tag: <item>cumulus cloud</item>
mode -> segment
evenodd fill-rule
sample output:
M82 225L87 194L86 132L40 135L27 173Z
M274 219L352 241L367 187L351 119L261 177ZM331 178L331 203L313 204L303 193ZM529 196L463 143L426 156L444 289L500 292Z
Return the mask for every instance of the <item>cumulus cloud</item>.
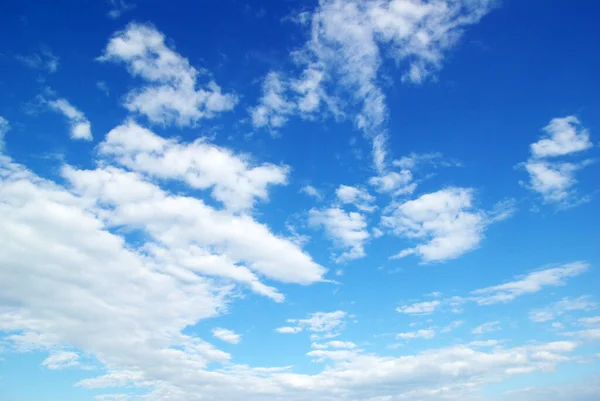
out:
M310 185L305 185L307 186L302 187L300 191L301 192L305 194L318 200L322 200L323 197L321 193L314 187Z
M489 212L477 209L474 204L474 193L472 189L451 187L436 192L423 195L419 198L401 203L392 203L387 209L382 219L383 226L391 229L393 233L412 241L422 242L413 248L405 249L392 258L402 258L415 253L425 262L443 261L456 258L465 253L478 247L483 238L486 228L492 223L507 217L511 214L511 204L499 204L499 209Z
M257 200L268 200L268 186L286 184L289 167L265 163L254 167L248 157L235 155L230 150L213 145L201 138L191 143L182 143L174 139L164 139L131 120L113 129L107 135L105 141L100 144L99 150L102 155L113 157L116 162L130 169L150 175L157 178L182 180L192 187L200 189L211 189L211 195L232 211L250 210Z
M310 209L308 221L311 226L316 227L323 227L327 235L331 237L336 245L341 248L346 249L343 253L335 258L336 263L340 263L364 257L366 255L364 247L370 236L365 215L358 212L347 212L338 207L323 209Z
M428 328L430 329L423 329L411 332L407 332L399 333L396 336L397 339L407 340L418 339L430 339L434 337L436 333L434 329Z
M223 341L233 344L237 344L240 342L241 336L241 335L234 332L234 331L222 328L216 328L212 330L213 336Z
M70 103L70 102L63 98L59 98L59 99L47 101L47 105L53 110L64 115L68 120L70 127L70 135L72 139L79 139L88 141L92 140L91 124L84 114Z
M272 130L275 131L286 123L289 115L293 112L295 105L286 98L286 82L283 81L279 73L274 72L270 72L264 80L262 87L263 94L257 106L250 109L252 123L254 127L267 127Z
M554 118L544 129L546 136L530 146L531 156L529 160L522 164L529 175L529 183L524 185L539 194L544 202L558 205L562 207L572 206L585 201L586 198L580 198L574 188L577 183L575 176L576 172L591 163L590 159L578 162L557 161L556 157L573 155L586 150L592 147L589 131L581 126L579 119L573 115L561 118Z
M370 212L374 211L376 207L373 203L375 202L375 198L371 195L363 188L355 187L346 185L342 185L337 188L336 193L337 198L341 204L351 204L355 206L358 210L365 212Z
M212 80L201 86L198 82L198 72L186 59L165 44L165 36L150 25L131 23L125 29L114 34L99 60L116 62L125 64L132 75L143 79L148 83L144 87L130 91L125 98L124 106L130 111L145 115L151 122L164 125L174 123L183 126L194 125L199 119L212 118L222 112L232 110L238 101L236 95L223 93L220 86Z

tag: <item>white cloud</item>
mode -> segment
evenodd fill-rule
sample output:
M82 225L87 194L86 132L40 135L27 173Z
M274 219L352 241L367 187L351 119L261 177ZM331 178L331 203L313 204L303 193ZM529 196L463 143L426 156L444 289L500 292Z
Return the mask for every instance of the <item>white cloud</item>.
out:
M460 320L458 320L452 322L445 327L441 329L440 333L447 333L451 332L464 324L464 321Z
M421 338L422 339L430 339L434 337L435 337L435 330L431 329L423 329L411 332L407 332L399 333L396 336L397 339L408 340Z
M164 179L176 179L184 181L191 187L201 189L212 189L211 195L232 211L242 211L252 208L257 199L265 201L269 198L267 188L271 185L287 184L288 167L266 163L254 167L248 157L235 155L230 150L213 145L201 138L191 143L182 143L174 139L165 139L142 127L131 120L125 124L112 129L100 146L99 150L102 155L114 157L116 162L133 170Z
M336 263L340 263L364 257L366 255L364 246L370 235L367 229L367 224L366 217L362 214L358 212L347 212L337 207L325 209L311 209L309 212L309 224L314 227L323 227L327 233L339 247L348 249L340 255L336 257Z
M1 153L4 149L5 143L4 138L6 134L9 130L10 129L10 125L8 121L4 117L0 116L0 151Z
M107 96L108 96L110 92L107 83L104 81L97 81L96 83L96 87L101 91Z
M70 135L72 139L80 139L89 141L92 140L91 124L82 112L69 103L66 99L60 98L55 100L47 101L48 106L53 110L62 114L67 118L71 130Z
M70 367L75 367L79 365L79 355L74 352L60 351L53 353L42 362L42 366L52 370L56 370L63 369Z
M174 122L181 126L194 125L199 119L212 118L222 112L232 110L238 100L234 94L224 94L215 82L211 81L198 89L198 71L190 65L188 60L167 46L164 35L149 25L130 23L125 30L117 32L110 40L103 55L98 60L120 62L125 63L131 75L140 77L147 81L147 86L133 90L127 94L124 105L129 111L144 114L151 122L165 125Z
M234 331L222 328L216 328L212 330L213 336L223 341L233 344L238 344L241 338L241 335L234 332Z
M117 19L124 13L128 11L133 10L136 6L135 4L128 2L124 0L107 0L107 2L111 8L107 14L108 17L112 19Z
M419 198L401 203L393 203L387 208L386 213L382 218L382 225L389 228L397 235L421 243L413 248L405 249L392 258L401 258L415 253L425 262L442 261L455 258L478 247L489 224L507 217L511 214L502 204L502 210L489 213L475 208L474 203L474 193L472 189L450 187L436 192L423 195Z
M593 162L589 160L581 162L565 162L553 160L553 158L574 154L588 149L593 146L590 140L588 130L582 127L576 116L568 116L563 118L555 118L543 129L548 136L531 145L531 158L526 162L522 164L529 175L529 184L521 184L541 195L544 202L556 204L563 207L573 206L586 200L587 198L580 198L574 188L577 183L574 173Z
M330 348L341 349L353 349L357 348L356 344L352 342L348 341L344 341L334 340L324 343L313 343L312 342L311 347L317 349L326 349Z
M473 334L480 335L485 333L498 331L501 330L499 321L494 321L492 322L488 322L478 326L473 329L472 332Z
M600 379L596 376L592 376L583 380L570 383L563 383L556 385L529 387L511 391L506 393L506 396L501 399L504 401L594 401L600 398Z
M486 305L509 302L523 295L538 292L547 286L558 287L566 284L566 279L577 276L587 271L589 267L588 263L580 262L575 262L556 267L533 272L514 281L499 285L475 290L471 292L474 301L481 305Z
M554 118L544 129L548 136L531 145L531 153L534 158L543 158L561 156L589 149L593 146L590 140L588 129L582 128L578 118L574 116L569 116L562 118Z
M312 332L311 339L316 340L320 338L330 338L338 336L340 331L344 328L346 324L345 320L347 316L346 312L339 310L332 312L318 312L312 313L307 319L288 319L287 322L295 326L285 326L276 329L277 332L285 334L294 334L303 331Z
M55 56L49 48L43 48L39 53L35 53L28 55L17 55L16 58L21 63L30 68L42 70L45 70L50 73L53 73L57 71L59 64L59 57Z
M291 101L286 98L286 87L287 83L283 81L279 73L274 72L270 72L266 77L263 83L262 88L263 93L258 105L250 110L251 117L253 126L257 128L263 127L267 127L272 130L275 131L286 123L289 115L293 112L295 106Z
M314 187L310 185L307 185L302 188L301 188L300 192L301 192L318 200L320 200L323 198L321 193Z
M336 191L336 195L339 201L343 204L351 204L355 206L358 210L366 212L373 212L376 208L376 206L372 204L375 202L375 198L362 188L344 185L340 185Z
M425 315L433 313L441 304L441 302L437 300L434 301L415 303L411 305L405 305L401 306L396 309L397 312L406 314Z
M591 328L593 329L589 329L572 332L562 333L564 335L570 337L575 337L583 340L592 341L599 341L600 339L600 328Z
M302 327L297 327L299 326L294 327L288 326L283 326L285 327L280 327L275 329L275 331L276 331L283 334L295 334L300 332L303 330Z
M532 310L529 315L530 319L535 322L545 322L554 320L568 312L582 310L588 311L597 308L597 303L590 300L591 297L587 296L582 296L577 298L566 297L555 303L545 308Z

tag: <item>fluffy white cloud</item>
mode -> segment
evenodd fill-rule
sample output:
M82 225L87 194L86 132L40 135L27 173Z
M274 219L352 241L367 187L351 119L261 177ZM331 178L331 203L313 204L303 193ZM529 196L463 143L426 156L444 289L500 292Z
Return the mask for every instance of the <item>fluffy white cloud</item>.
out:
M480 335L485 333L497 331L501 330L499 321L494 321L492 322L488 322L480 325L474 328L472 331L473 334Z
M108 17L112 19L118 19L122 14L135 8L137 6L131 2L127 2L124 0L107 0L107 2L110 6L110 10L107 14Z
M299 326L294 327L288 326L283 326L285 327L280 327L275 329L275 331L276 331L283 334L295 334L300 332L303 330L302 327L297 327Z
M460 320L458 320L452 322L440 330L441 333L447 333L451 332L464 324L464 321Z
M76 352L60 351L53 353L42 362L42 366L52 370L56 370L63 369L70 367L74 367L79 365L79 356Z
M545 322L554 320L568 312L582 310L588 311L597 308L597 303L590 300L591 297L587 296L582 296L577 298L566 297L545 308L532 310L529 315L531 320L535 322Z
M254 127L267 127L272 130L275 131L286 123L289 116L294 109L295 105L286 98L286 82L282 80L280 74L275 72L270 72L264 80L262 87L263 93L258 105L250 109L252 123Z
M232 211L241 211L252 208L257 199L268 200L268 186L286 184L289 168L267 163L254 167L248 157L235 155L229 150L209 143L202 138L190 143L182 143L174 139L165 139L142 127L131 120L125 124L112 129L98 149L102 155L114 157L116 162L133 170L147 174L157 178L182 180L192 187L202 189L212 189L211 195Z
M582 262L575 262L560 266L530 273L517 280L503 284L475 290L471 292L474 301L481 305L489 305L498 303L509 302L523 295L538 292L547 286L556 287L566 285L566 279L577 276L585 272L589 269L589 264Z
M47 101L48 106L53 110L64 115L68 120L71 130L70 135L72 139L92 140L91 124L82 112L69 103L66 99L62 98L54 100Z
M430 339L434 337L435 337L435 330L431 329L423 329L411 332L407 332L399 333L396 336L397 339L408 340L421 338L422 339Z
M367 226L366 216L358 212L347 212L340 208L336 207L324 209L311 209L309 212L309 224L314 227L323 227L328 235L332 238L336 245L347 250L340 255L336 257L336 263L339 263L364 257L365 255L364 245L370 236Z
M344 341L334 340L324 343L313 343L312 342L311 347L317 349L326 349L330 348L341 349L354 349L357 347L355 343L348 341Z
M193 125L200 119L213 117L221 112L232 110L238 100L234 94L224 94L219 86L212 80L200 88L198 82L198 71L190 65L188 60L166 45L164 35L149 25L131 23L122 31L117 32L110 40L100 60L124 63L133 76L138 76L147 81L147 86L133 90L127 94L124 105L128 110L146 115L152 123L167 124L174 122L181 126Z
M441 261L456 258L465 253L476 248L484 237L485 228L492 223L507 217L511 214L511 204L501 205L499 209L490 213L474 208L474 193L472 189L450 187L436 192L423 195L419 198L401 203L393 203L387 208L386 213L382 218L382 224L393 231L396 235L422 243L413 248L405 249L393 258L401 258L413 254L418 255L424 262Z
M400 313L406 314L425 315L433 313L441 304L441 302L437 300L432 301L416 303L409 305L404 305L397 308L396 311Z
M553 118L550 122L544 129L548 136L531 145L531 153L534 158L543 158L561 156L589 149L593 146L590 140L588 130L582 127L579 119L575 116L568 116L563 118Z
M344 185L340 185L336 191L336 195L341 204L351 204L361 211L368 212L374 211L376 207L373 203L375 202L375 197L369 194L366 190L362 188Z
M216 328L212 330L213 336L223 341L233 344L238 344L241 338L241 335L231 330L226 329L222 328Z
M544 202L556 204L563 207L576 205L587 199L585 198L580 199L574 187L577 182L574 176L576 172L591 163L588 159L581 162L565 162L554 160L555 157L570 155L586 150L593 147L588 130L582 127L577 117L573 116L569 116L562 118L555 118L543 129L548 135L531 145L531 158L526 162L522 164L529 175L529 184L522 184L540 194Z

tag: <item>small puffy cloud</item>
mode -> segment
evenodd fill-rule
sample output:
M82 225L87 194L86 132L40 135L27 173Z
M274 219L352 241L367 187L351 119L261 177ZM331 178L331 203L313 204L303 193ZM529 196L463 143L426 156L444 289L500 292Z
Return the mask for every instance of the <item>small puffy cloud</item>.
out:
M268 186L273 185L282 185L287 183L288 167L266 163L254 167L247 157L235 155L229 150L209 143L202 138L190 143L182 143L174 139L165 139L131 121L112 129L101 144L99 150L102 155L113 157L116 162L133 170L145 173L158 178L184 180L190 187L201 189L211 189L211 195L232 211L242 211L251 209L257 200L267 201L268 197Z
M460 320L458 320L452 322L440 330L441 333L447 333L451 332L464 324L464 321Z
M401 258L415 253L425 262L443 261L456 258L465 253L478 247L483 238L486 228L492 223L511 214L504 210L487 213L474 207L474 191L470 189L453 187L423 195L419 198L401 203L394 203L387 208L387 212L382 218L383 226L391 229L394 234L421 243L413 248L405 249L392 258Z
M318 200L320 200L323 198L321 193L314 187L310 185L307 185L302 188L301 188L300 192L301 192Z
M587 198L580 198L574 188L577 183L574 173L593 162L589 160L577 162L556 160L557 157L577 154L592 147L589 131L581 126L579 119L573 115L562 118L554 118L544 129L546 136L530 146L531 156L526 162L520 164L527 172L529 176L529 183L520 183L524 186L539 194L545 203L552 203L562 207L568 207L584 202Z
M478 326L473 329L472 332L473 334L480 335L485 333L497 331L501 330L499 321L494 321L492 322L488 322Z
M59 64L59 57L55 56L49 48L43 48L39 53L35 53L28 55L17 55L16 58L19 62L28 67L33 69L44 70L50 73L53 73L57 71Z
M434 337L435 337L435 330L431 329L423 329L411 332L407 332L399 333L396 336L397 339L407 340L418 339L430 339Z
M153 123L165 125L175 123L180 126L194 125L199 119L212 118L222 112L232 110L238 100L234 94L225 94L215 82L211 81L198 88L198 71L190 65L188 60L166 45L164 35L151 26L134 23L130 23L125 30L117 32L110 40L99 61L111 61L125 64L132 75L143 79L148 83L144 87L133 90L126 95L124 106L130 111L145 115Z
M341 204L351 204L361 211L367 212L371 212L375 210L376 206L372 205L375 201L375 197L369 194L365 189L346 185L340 185L336 191L336 195Z
M531 153L534 158L544 158L561 156L586 150L593 146L590 138L589 131L581 126L579 119L575 116L569 116L562 118L555 118L543 129L548 136L531 145Z
M556 287L565 285L566 279L577 276L587 271L589 267L588 263L580 262L575 262L561 266L533 272L514 281L499 285L475 290L471 292L474 301L481 305L486 305L509 302L525 294L535 293L548 286Z
M336 263L340 263L364 257L366 254L364 248L366 242L370 236L367 226L366 216L358 212L347 212L340 208L335 207L324 209L310 209L308 221L310 226L317 227L323 227L327 235L331 237L338 247L348 249L340 255L336 257Z
M302 327L297 327L299 326L294 327L288 326L283 326L285 327L280 327L275 329L275 331L276 331L283 334L295 334L300 332L303 330Z
M76 352L59 351L52 354L43 361L41 365L49 369L53 370L57 370L64 369L70 367L74 367L79 365L79 356Z
M212 332L213 336L223 341L233 344L238 344L241 338L241 335L234 332L234 331L222 328L216 328L212 330Z
M264 80L262 87L263 93L258 105L250 109L252 124L255 128L266 127L275 131L286 123L289 115L291 114L295 106L287 97L286 92L286 83L282 78L279 73L274 72L270 72Z
M91 124L82 112L76 108L64 98L59 98L59 99L47 101L48 106L53 110L64 115L68 120L71 130L70 135L72 139L80 139L89 141L92 140Z
M411 305L407 305L401 306L396 309L397 312L405 314L424 315L431 314L441 305L441 301L435 300L434 301L415 303Z
M555 303L545 308L532 310L529 314L530 319L535 322L545 322L554 320L568 312L583 310L587 311L595 309L598 306L596 302L591 301L590 296L582 296L578 298L566 297Z

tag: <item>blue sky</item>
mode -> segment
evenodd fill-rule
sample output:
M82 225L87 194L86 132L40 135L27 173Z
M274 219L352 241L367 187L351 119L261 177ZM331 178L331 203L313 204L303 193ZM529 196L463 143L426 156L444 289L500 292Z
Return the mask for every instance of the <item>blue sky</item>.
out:
M0 401L131 400L477 400L590 401L600 399L599 214L598 200L600 105L598 4L584 1L415 0L228 1L99 1L59 3L24 1L4 5L0 21L0 367Z

